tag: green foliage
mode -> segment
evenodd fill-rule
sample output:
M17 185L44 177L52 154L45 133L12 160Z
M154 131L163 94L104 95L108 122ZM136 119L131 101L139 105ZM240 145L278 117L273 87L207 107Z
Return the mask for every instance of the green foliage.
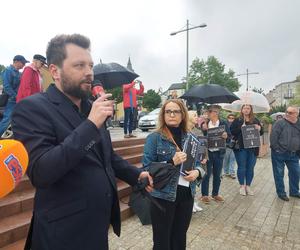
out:
M270 114L276 113L279 112L285 112L287 107L285 103L284 105L280 105L275 107L272 107L269 113Z
M300 106L300 85L297 85L296 90L295 97L291 100L289 101L289 105L293 105Z
M260 121L262 123L265 125L268 124L272 124L273 121L269 114L256 114L256 116Z
M121 86L111 89L106 90L107 93L111 93L113 98L117 104L122 102L123 101L123 97L122 86Z
M3 83L2 76L1 78L2 73L5 69L5 66L0 64L0 85L4 84Z
M150 89L144 94L143 101L143 107L147 108L147 110L151 111L158 107L161 102L161 98L159 94L154 91L156 90Z
M198 84L211 83L218 84L225 87L229 90L233 92L238 90L241 85L235 77L235 72L230 68L226 74L225 69L225 65L218 61L218 59L213 56L209 56L206 62L197 58L193 61L191 67L190 65L189 78L188 82L190 87Z

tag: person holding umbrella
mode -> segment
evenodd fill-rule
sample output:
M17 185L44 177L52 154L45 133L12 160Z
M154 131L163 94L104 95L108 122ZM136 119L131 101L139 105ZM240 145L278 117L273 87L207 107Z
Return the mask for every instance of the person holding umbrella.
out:
M127 138L136 137L136 136L132 134L134 115L136 113L137 103L137 95L143 95L144 91L144 87L141 81L132 81L131 83L123 85L123 97L124 117L124 138ZM139 84L139 89L136 89L134 85Z
M238 146L234 147L234 151L238 167L237 172L238 179L240 186L239 193L244 196L247 195L254 195L254 194L250 187L253 179L254 173L254 167L256 163L257 157L259 153L259 147L249 148L244 148L243 138L242 133L242 126L250 125L254 124L256 128L259 132L261 136L263 133L263 129L261 125L259 120L254 116L253 109L252 105L248 104L243 104L241 107L240 116L233 121L230 128L233 138Z
M200 176L201 170L196 168L183 174L180 173L180 164L186 161L187 157L186 153L182 152L183 145L188 133L188 114L187 109L183 102L179 99L170 99L165 102L160 111L158 120L159 124L158 129L147 137L144 149L143 165L146 169L154 162L163 162L172 163L176 169L176 174L171 177L167 185L161 189L156 189L154 184L154 191L150 193L158 203L164 208L165 212L151 203L150 213L151 217L153 234L154 250L175 250L173 249L184 250L186 247L186 234L190 223L194 201L194 197L196 189L196 179ZM154 177L153 182L156 182Z

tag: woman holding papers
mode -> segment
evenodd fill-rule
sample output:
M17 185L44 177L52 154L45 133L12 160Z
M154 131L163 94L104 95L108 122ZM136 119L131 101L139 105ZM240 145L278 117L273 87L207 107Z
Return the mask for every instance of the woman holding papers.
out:
M254 116L252 105L244 104L241 108L240 116L233 121L230 128L233 138L236 142L234 149L234 151L238 167L237 172L238 179L240 186L240 194L245 196L246 195L254 195L253 191L250 188L253 179L254 173L254 168L259 151L259 145L254 145L254 147L246 147L244 140L246 135L244 133L244 138L243 140L242 128L250 125L254 125L254 127L259 133L261 135L263 134L263 130L259 120Z
M163 188L159 190L155 189L151 194L165 210L164 212L151 203L151 215L153 234L154 250L184 250L186 247L186 235L191 219L196 187L196 180L200 175L201 171L196 169L192 169L183 173L180 172L181 164L185 162L189 156L186 153L182 152L185 141L188 135L188 113L186 107L180 99L170 99L165 102L160 111L159 118L159 124L157 130L147 137L144 149L143 165L146 169L152 162L165 162L172 163L178 171L170 180L168 184Z
M198 136L203 137L203 134L202 130L198 129L196 126L198 123L198 118L197 111L191 110L188 111L189 118L188 127L191 133L198 137ZM203 210L198 204L194 199L193 212L201 211ZM204 159L201 159L201 164L206 164L208 155L206 150L206 155Z
M201 191L202 195L201 200L204 203L209 204L211 199L217 202L224 202L224 198L219 194L219 192L221 181L221 175L223 163L225 152L225 141L230 133L229 129L225 121L219 119L220 106L216 105L211 105L209 108L209 119L206 125L206 129L202 126L203 133L208 136L208 156L207 169L207 173L203 179L201 186ZM210 199L209 195L209 180L211 175L213 175L212 190L212 195ZM211 136L212 135L211 131L219 131L217 135Z

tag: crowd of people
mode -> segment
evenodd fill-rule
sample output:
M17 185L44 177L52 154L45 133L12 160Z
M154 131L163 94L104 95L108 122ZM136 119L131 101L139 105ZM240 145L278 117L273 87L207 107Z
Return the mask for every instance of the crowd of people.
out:
M36 93L42 92L42 76L40 70L46 63L46 58L41 55L37 54L33 56L33 60L31 64L25 66L26 63L30 63L21 55L16 55L13 59L13 63L9 66L2 72L3 88L3 94L7 95L7 99L6 103L2 103L5 107L2 119L0 123L0 138L8 127L10 123L11 115L17 102L27 97ZM22 74L19 72L24 68Z
M87 37L77 34L55 36L48 44L46 53L47 59L40 55L34 55L32 64L25 68L22 77L19 72L28 61L21 55L14 56L13 64L4 71L4 90L9 96L4 118L1 123L1 133L11 120L14 137L25 145L30 159L27 173L36 190L32 220L26 244L26 249L40 250L47 249L108 249L108 232L110 223L115 233L120 236L121 223L116 178L123 180L133 186L147 179L146 189L160 206L151 203L150 211L153 233L153 249L170 250L182 250L186 248L186 235L193 213L202 210L198 203L225 202L224 198L221 194L222 176L238 179L240 196L255 195L251 186L255 175L254 170L260 146L246 147L243 138L243 127L252 126L261 136L264 128L253 112L253 107L245 102L237 116L230 113L224 121L220 116L220 105L210 105L199 118L196 111L188 111L184 102L176 96L164 102L158 116L159 124L156 130L148 136L144 148L143 169L136 168L116 154L113 150L109 132L105 127L105 120L113 114L114 101L110 100L111 94L103 94L93 102L89 101L93 79L93 64L90 48L90 41ZM300 199L299 186L300 171L299 167L300 133L299 108L291 106L287 108L285 118L277 121L274 125L271 135L272 162L276 191L279 198L285 201L289 200L284 187L284 168L286 163L289 171L289 195ZM208 145L203 158L196 160L193 168L184 172L180 171L180 167L189 157L182 147L190 133L196 137L206 137L211 129L223 128L220 138L226 143L224 147L212 147ZM143 93L144 87L141 82L136 89L133 82L123 86L125 119L124 128L124 138L133 137L131 123L132 115L136 107L136 95ZM153 161L171 164L176 170L162 189L153 189L153 178L147 170ZM39 70L46 62L54 81L43 93ZM212 191L210 192L210 178L212 177Z

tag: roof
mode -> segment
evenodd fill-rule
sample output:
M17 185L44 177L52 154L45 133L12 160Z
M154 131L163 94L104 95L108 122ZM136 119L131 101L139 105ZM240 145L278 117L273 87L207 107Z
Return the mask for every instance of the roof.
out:
M167 89L169 90L184 89L185 89L185 87L183 83L174 83Z

